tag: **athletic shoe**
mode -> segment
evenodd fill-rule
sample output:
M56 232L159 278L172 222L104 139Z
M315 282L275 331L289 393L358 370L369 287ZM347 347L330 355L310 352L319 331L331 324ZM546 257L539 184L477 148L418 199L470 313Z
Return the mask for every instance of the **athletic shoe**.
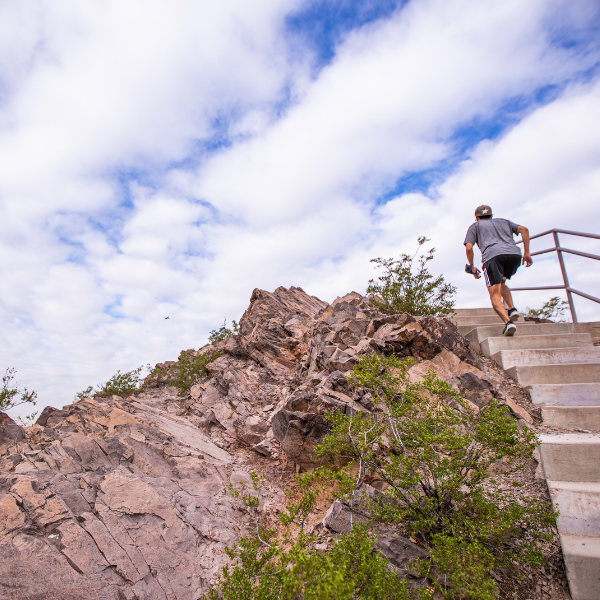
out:
M513 336L516 332L517 328L516 327L512 321L509 321L505 326L505 327L502 334L503 336L508 337Z
M518 321L520 314L516 308L513 308L508 310L508 315L510 319L514 322Z

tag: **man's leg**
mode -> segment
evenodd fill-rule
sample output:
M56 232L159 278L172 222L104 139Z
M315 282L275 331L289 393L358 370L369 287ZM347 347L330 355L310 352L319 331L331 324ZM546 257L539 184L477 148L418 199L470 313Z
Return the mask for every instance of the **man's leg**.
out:
M510 290L506 284L502 282L501 287L501 296L505 303L508 309L510 310L514 308L514 304Z
M491 299L492 306L497 314L498 314L505 324L510 321L508 314L504 305L502 301L502 287L507 287L503 284L495 284L487 288Z

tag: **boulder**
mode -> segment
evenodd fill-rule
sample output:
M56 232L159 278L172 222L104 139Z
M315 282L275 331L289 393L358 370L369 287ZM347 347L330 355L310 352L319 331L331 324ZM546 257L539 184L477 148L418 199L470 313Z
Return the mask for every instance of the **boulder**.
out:
M406 576L410 571L410 563L417 560L429 558L429 553L421 547L386 527L378 527L375 547L388 562L399 570L400 574ZM323 525L336 533L348 533L354 526L369 523L369 515L358 507L351 508L348 504L336 500L329 508L323 520Z
M449 380L456 389L468 400L474 404L479 408L486 406L495 396L494 386L491 383L471 372L467 372Z
M323 439L329 429L329 423L322 415L308 412L296 412L285 410L280 410L273 417L272 422L273 432L283 452L292 460L305 469L323 462L314 457L314 449Z
M24 433L22 428L16 424L14 420L9 417L7 413L0 412L0 447L4 446L6 447L14 445L15 443L24 439Z
M50 406L46 406L41 412L36 421L36 424L45 427L47 423L49 417L54 413L59 410Z

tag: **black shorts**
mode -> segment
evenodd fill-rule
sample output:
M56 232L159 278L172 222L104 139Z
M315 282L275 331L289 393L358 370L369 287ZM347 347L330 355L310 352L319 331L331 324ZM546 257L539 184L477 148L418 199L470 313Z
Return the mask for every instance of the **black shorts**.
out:
M493 257L483 265L483 272L487 287L503 283L504 278L509 279L517 272L522 260L521 255L511 254L504 254Z

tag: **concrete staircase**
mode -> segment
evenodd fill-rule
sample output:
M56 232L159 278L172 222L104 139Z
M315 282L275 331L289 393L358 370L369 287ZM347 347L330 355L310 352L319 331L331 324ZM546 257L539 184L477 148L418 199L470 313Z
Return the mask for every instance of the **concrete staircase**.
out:
M533 404L541 405L544 424L562 429L563 433L541 436L540 456L552 502L561 511L557 522L571 593L573 600L600 600L600 347L593 344L600 342L600 323L564 323L538 324L518 321L515 337L502 338L503 323L491 308L474 309L457 309L453 318L461 334L469 339L473 348L492 359L520 384L529 390Z

